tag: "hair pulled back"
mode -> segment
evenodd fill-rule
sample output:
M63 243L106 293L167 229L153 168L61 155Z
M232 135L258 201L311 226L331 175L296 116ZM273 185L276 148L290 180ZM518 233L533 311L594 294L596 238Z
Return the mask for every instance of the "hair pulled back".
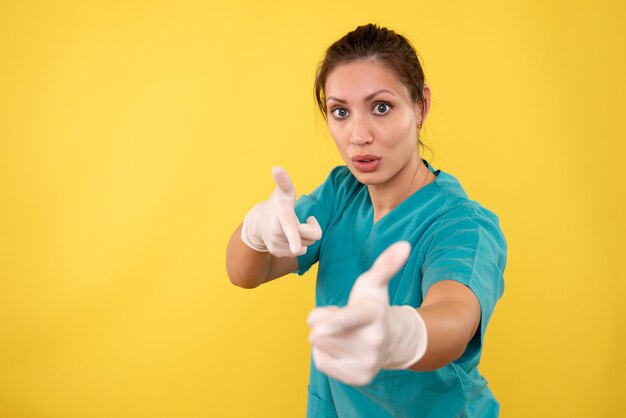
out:
M393 72L408 90L413 101L419 104L421 109L425 108L426 102L423 91L424 85L424 74L415 50L411 43L403 36L398 34L391 30L374 24L367 24L356 28L331 45L327 50L324 58L317 70L315 81L315 96L317 105L326 119L325 83L329 74L338 66L360 60L368 60L377 61Z

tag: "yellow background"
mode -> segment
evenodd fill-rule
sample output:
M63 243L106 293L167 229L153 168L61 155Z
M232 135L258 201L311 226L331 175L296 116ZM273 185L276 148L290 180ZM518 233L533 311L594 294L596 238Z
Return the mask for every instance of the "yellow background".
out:
M250 291L234 288L226 277L224 265L226 241L249 208L272 192L271 166L285 166L301 193L312 190L340 160L311 97L314 69L328 44L359 24L374 21L404 33L418 47L435 100L423 137L435 153L432 164L459 177L472 197L499 214L509 245L505 295L497 308L489 330L481 369L502 405L502 417L615 417L624 414L626 321L624 187L626 67L626 7L624 1L410 1L392 2L350 0L301 3L241 1L0 2L0 417L295 417L304 415L309 358L305 317L313 305L314 271L303 278L291 276Z

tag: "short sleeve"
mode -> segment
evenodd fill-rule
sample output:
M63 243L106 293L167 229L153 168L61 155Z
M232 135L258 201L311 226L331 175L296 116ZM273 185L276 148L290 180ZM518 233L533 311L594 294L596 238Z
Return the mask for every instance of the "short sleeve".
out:
M320 225L322 232L322 239L309 246L306 253L298 258L299 266L297 272L301 276L308 271L312 265L318 262L321 243L324 238L324 234L327 230L332 220L335 209L335 203L338 197L338 191L342 189L349 172L345 166L340 166L333 169L326 180L310 194L301 196L296 202L295 211L298 218L301 223L305 223L308 217L314 216Z
M481 307L481 318L480 331L468 345L467 350L459 361L470 360L478 361L487 325L498 301L504 292L504 281L503 277L506 261L507 245L496 215L484 209L471 209L469 215L446 220L436 229L428 249L422 269L423 278L422 285L423 297L434 283L444 280L455 280L469 287L477 297Z

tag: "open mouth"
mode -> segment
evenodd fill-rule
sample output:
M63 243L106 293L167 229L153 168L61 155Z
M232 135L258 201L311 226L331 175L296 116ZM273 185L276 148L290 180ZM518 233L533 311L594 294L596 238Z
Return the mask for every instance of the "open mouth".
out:
M362 172L368 172L375 171L378 167L380 165L381 157L365 155L367 156L361 156L357 155L352 159L354 167L358 170Z

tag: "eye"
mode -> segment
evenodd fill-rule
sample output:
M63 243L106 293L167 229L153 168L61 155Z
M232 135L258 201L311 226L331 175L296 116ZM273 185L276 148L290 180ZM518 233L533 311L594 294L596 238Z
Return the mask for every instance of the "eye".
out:
M376 103L373 109L373 113L377 115L383 115L387 113L391 110L392 106L390 104L386 103Z
M336 107L332 109L331 112L334 117L338 119L342 119L346 118L349 114L349 112L347 110L347 109L340 107Z

